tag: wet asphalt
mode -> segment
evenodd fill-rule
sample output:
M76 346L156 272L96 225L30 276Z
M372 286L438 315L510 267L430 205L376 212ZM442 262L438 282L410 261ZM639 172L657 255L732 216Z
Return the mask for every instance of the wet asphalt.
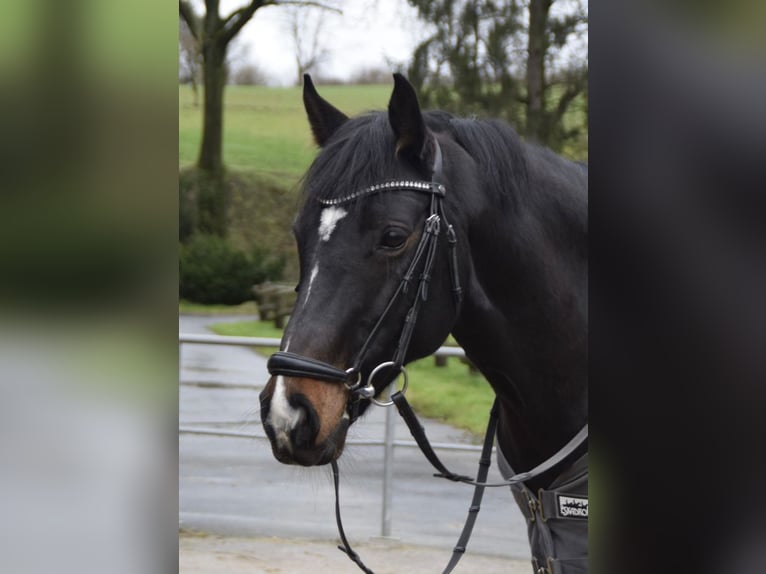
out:
M226 536L268 536L337 541L330 467L308 468L283 465L274 460L267 440L183 434L179 438L179 519L181 528ZM180 362L179 421L182 427L213 428L263 435L258 412L258 394L268 379L266 359L248 348L193 344L183 344ZM432 477L433 470L417 448L396 447L394 457L394 488L392 504L392 538L411 545L451 549L459 536L472 495L472 487ZM348 446L341 458L341 502L345 529L351 543L372 541L381 535L383 446ZM522 559L529 557L525 522L507 488L487 489L468 552ZM383 439L386 409L374 407L350 428L349 439ZM478 452L437 451L447 467L464 474L475 475ZM471 443L465 432L424 418L426 433L433 442ZM180 333L211 333L205 325L226 321L243 321L249 317L214 317L180 316ZM408 429L396 416L396 439L410 439ZM501 480L493 464L489 480Z

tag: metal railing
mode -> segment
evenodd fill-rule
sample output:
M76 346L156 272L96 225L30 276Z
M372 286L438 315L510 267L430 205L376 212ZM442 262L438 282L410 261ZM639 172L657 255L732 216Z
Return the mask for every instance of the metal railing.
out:
M257 347L279 347L282 340L278 338L258 337L232 336L181 333L179 336L179 344L187 343L208 344L236 346ZM432 356L454 357L465 358L465 352L461 347L453 346L441 346Z
M391 503L393 492L393 461L394 447L417 448L417 443L412 440L394 440L395 419L393 408L386 408L384 439L350 439L345 442L350 445L367 446L384 446L384 468L382 502L381 537L390 537L392 520ZM281 340L277 338L232 336L180 333L179 338L179 363L181 359L181 347L185 344L205 344L250 347L280 347ZM245 432L206 427L179 426L179 433L251 439L267 439L265 434ZM431 442L432 448L440 450L481 452L481 446L453 443ZM442 346L432 356L465 358L464 350L460 347Z

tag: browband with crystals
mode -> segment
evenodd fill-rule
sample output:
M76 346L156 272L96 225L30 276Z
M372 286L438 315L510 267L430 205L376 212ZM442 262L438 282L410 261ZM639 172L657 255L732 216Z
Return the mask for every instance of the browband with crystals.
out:
M372 185L352 193L343 197L330 199L322 198L318 199L319 203L328 206L342 204L363 197L390 190L401 191L415 191L419 192L432 193L438 196L445 197L446 188L441 183L410 180L393 180L386 182Z
M437 139L433 138L432 141L434 148L434 163L432 171L432 182L412 180L393 180L372 185L352 193L343 197L330 199L324 198L317 199L320 204L328 206L342 204L363 197L390 190L397 191L415 191L423 193L430 193L437 197L441 198L445 197L446 189L444 185L437 181L442 179L443 160L441 148Z

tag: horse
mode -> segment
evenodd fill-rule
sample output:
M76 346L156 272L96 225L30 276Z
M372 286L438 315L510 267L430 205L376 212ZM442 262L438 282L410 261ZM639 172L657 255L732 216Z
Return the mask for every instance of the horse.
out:
M387 404L380 394L403 373L408 362L431 355L451 333L496 394L498 459L504 475L538 466L559 451L588 421L587 320L587 166L564 159L543 146L525 142L503 121L459 118L443 111L423 111L411 83L396 73L387 111L369 112L351 119L320 96L309 76L304 77L303 99L311 130L320 151L303 178L303 202L292 227L298 248L300 272L296 302L268 381L261 394L261 419L275 458L282 463L309 466L332 464L341 456L349 426L374 403ZM587 518L587 441L581 441L561 462L522 483L513 493L530 523L530 541L535 538L531 498L556 484L579 461L585 460L585 514ZM539 555L536 563L552 572L585 571L560 569ZM582 497L570 509L583 507Z

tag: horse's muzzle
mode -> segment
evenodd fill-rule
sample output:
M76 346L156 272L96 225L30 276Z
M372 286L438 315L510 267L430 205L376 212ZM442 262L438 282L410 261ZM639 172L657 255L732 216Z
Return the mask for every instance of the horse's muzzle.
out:
M337 459L343 451L349 421L347 417L341 417L333 426L331 431L320 433L322 423L320 417L312 403L304 394L298 392L287 395L284 387L279 389L273 377L260 395L261 409L260 414L263 427L271 445L273 454L278 461L287 464L296 464L304 466L314 466L327 464Z

